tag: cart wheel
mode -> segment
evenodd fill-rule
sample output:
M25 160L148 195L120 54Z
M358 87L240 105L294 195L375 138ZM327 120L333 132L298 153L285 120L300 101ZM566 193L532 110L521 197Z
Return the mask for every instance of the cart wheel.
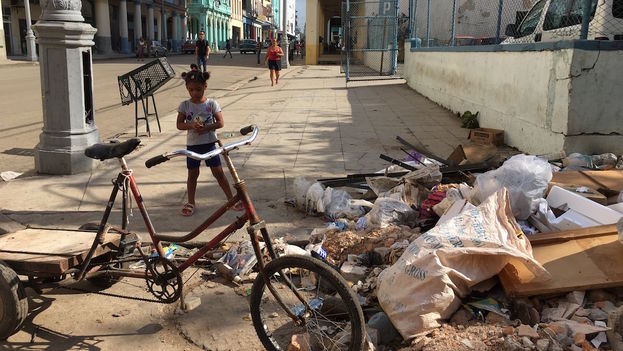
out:
M28 299L24 288L16 273L8 266L3 262L0 261L0 339L3 341L18 331L28 314Z

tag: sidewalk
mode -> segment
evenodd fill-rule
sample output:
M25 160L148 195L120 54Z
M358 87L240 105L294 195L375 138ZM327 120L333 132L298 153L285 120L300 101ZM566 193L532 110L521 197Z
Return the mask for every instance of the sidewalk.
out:
M218 91L226 125L219 133L224 143L239 137L239 128L251 124L257 124L260 131L257 141L232 153L232 158L247 186L260 215L264 218L275 235L291 234L304 237L321 222L318 218L307 218L295 209L284 204L284 200L294 197L292 182L297 175L318 178L373 171L386 167L387 163L379 158L380 152L402 160L405 156L395 138L398 134L412 143L419 142L441 157L446 157L456 145L466 142L467 132L452 114L413 91L404 84L376 86L370 85L347 89L337 66L295 66L283 72L278 86L271 88L267 73L230 91ZM110 193L111 183L119 168L116 159L103 162L90 173L67 176L37 176L0 183L0 197L6 199L1 212L18 222L37 226L74 228L86 222L99 220ZM208 170L203 167L197 194L197 212L190 219L178 215L186 198L186 168L183 159L178 158L150 169L145 168L144 161L156 155L185 147L185 135L175 128L175 113L161 118L163 133L142 138L142 146L127 157L156 228L161 233L181 235L191 230L224 200L224 196ZM130 228L141 234L145 234L140 214L135 208ZM199 241L204 241L234 217L232 213L210 230L198 237ZM246 232L240 231L235 239L245 238ZM133 130L128 132L120 138L133 137ZM113 214L111 223L118 224L119 218Z

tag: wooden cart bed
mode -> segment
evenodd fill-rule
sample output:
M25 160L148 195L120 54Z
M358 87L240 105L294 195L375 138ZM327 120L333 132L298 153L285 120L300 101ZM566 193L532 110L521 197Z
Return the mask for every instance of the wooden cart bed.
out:
M19 274L30 275L38 275L35 273L61 274L83 262L96 236L96 232L50 229L35 229L29 228L0 236L0 259L6 263ZM93 256L95 257L102 255L119 246L122 235L110 232L104 235L104 243L98 247Z

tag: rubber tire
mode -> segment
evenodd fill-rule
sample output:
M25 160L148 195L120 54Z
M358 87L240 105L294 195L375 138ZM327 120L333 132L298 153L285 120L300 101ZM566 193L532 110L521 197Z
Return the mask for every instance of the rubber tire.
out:
M17 332L21 327L29 312L28 298L24 288L15 271L3 262L0 261L0 340L5 340L9 337Z
M265 268L266 274L270 276L279 271L288 268L303 268L318 273L322 271L321 275L331 282L344 302L351 318L352 329L351 340L360 340L357 342L352 342L348 351L359 351L364 349L365 336L365 326L363 313L355 294L348 286L344 278L333 269L323 262L317 259L308 256L296 255L287 255L276 259L268 263ZM260 313L260 305L265 286L262 275L259 273L252 287L250 302L250 308L253 324L257 334L264 347L269 351L275 351L277 350L272 343L264 328Z

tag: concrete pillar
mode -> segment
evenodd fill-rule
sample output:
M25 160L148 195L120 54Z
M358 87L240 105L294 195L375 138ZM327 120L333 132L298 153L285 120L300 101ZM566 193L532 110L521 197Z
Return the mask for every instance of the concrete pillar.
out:
M181 37L182 43L186 42L186 40L189 40L190 36L188 32L188 18L186 14L185 14L182 19L182 35Z
M7 56L5 39L4 35L4 27L1 19L0 22L0 62L6 60ZM4 18L3 17L2 12L2 7L0 3L0 19Z
M35 149L35 165L37 172L49 174L72 174L91 170L95 164L94 160L86 157L83 150L100 140L94 118L92 53L91 49L96 29L85 23L80 11L81 5L80 0L68 0L66 1L41 1L42 13L40 20L33 26L41 51L40 69L43 117L43 125L40 141Z
M141 16L142 18L141 9L141 0L134 0L135 4L134 21L134 41L135 47L138 43L139 39L143 36L142 31L142 23Z
M119 5L119 15L120 37L120 49L121 53L128 54L131 52L129 43L128 38L128 34L127 11L127 0L120 0Z
M27 27L26 40L26 49L27 47L26 59L32 61L37 61L38 59L36 51L35 38L31 26L32 21L31 20L29 1L25 0L24 3L25 7L26 23Z
M178 45L178 28L179 16L177 12L173 12L172 15L172 31L171 40L172 38L171 45L171 51L174 52L178 52L177 43Z
M305 63L308 65L315 65L317 64L319 48L318 47L318 32L319 0L306 0L306 16L305 49Z
M18 56L23 54L22 49L20 35L19 23L18 8L14 7L11 7L11 32L12 50L11 54Z
M147 33L148 31L147 38L149 40L155 40L154 19L154 12L153 3L148 3L147 6L148 11L147 22Z
M167 42L169 37L168 34L167 23L168 19L167 18L167 13L165 9L164 11L162 29L162 43L166 48L167 46Z
M158 29L157 36L157 40L161 42L162 44L162 16L160 12L156 17L156 25Z
M95 0L95 16L97 31L95 38L95 45L97 49L98 53L105 54L110 54L112 51L112 46L109 10L109 5L108 0Z

